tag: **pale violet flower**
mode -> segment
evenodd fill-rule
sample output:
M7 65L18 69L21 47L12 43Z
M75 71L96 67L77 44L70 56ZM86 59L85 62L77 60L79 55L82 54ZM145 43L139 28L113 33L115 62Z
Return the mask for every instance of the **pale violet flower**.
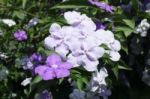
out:
M75 48L77 49L71 52L73 53L68 56L68 61L73 61L73 63L75 63L74 67L75 66L77 66L81 65L88 71L95 71L97 68L98 62L99 64L98 59L104 55L104 49L102 47L94 46L89 42L84 42L84 44L83 42L79 48ZM79 65L76 65L77 64Z
M8 77L9 72L7 68L6 67L2 67L0 70L0 81L4 80L5 78L6 80L7 75Z
M77 89L74 89L72 93L69 95L70 99L86 99L85 96L86 95L84 91L81 91Z
M148 72L148 69L146 69L143 71L142 80L143 82L149 86L150 86L150 76Z
M119 61L120 57L121 57L119 53L116 51L110 51L109 54L111 60L114 61Z
M16 25L16 22L10 19L2 19L2 22L6 24L10 27Z
M96 35L98 40L104 44L106 44L107 45L115 40L114 35L111 31L100 29L96 31Z
M65 18L69 24L77 28L82 29L92 30L96 30L96 24L91 20L92 19L88 17L84 14L79 13L81 12L71 11L67 11L69 12L65 12L64 15Z
M7 53L0 52L0 58L6 59L7 58L9 57L5 54Z
M107 70L105 68L101 68L100 71L96 71L93 75L90 83L90 88L92 92L95 92L101 90L101 86L104 85L106 85L106 83L105 79L108 75Z
M53 99L52 93L47 90L45 90L41 92L38 96L39 97L34 98L37 99Z
M39 20L38 18L34 18L30 20L29 21L28 26L30 27L34 26L38 24Z
M70 46L72 42L73 43L74 38L75 34L74 36L75 32L76 32L74 28L65 26L61 28L59 24L55 23L53 25L52 23L52 27L51 25L49 32L50 30L51 35L46 38L45 39L45 45L50 49L54 49L55 47L55 51L61 55L61 56L66 57L66 55L69 51L69 44Z
M108 96L112 95L111 94L111 90L109 88L108 89L106 85L102 85L104 86L101 86L101 88L98 93L100 94L98 95L104 98L102 99L108 99Z
M32 77L28 78L27 78L21 82L21 84L22 86L26 86L31 83Z
M149 30L150 28L150 23L148 23L147 19L143 19L136 29L135 33L138 34L139 34L143 37L146 37L147 35L148 28Z
M87 90L89 90L90 91L88 97L94 97L92 96L98 95L103 97L103 99L108 99L108 95L109 97L111 95L111 91L107 88L106 80L105 80L108 75L106 68L104 68L104 67L100 69L100 71L97 70L93 75L91 81L90 82ZM96 98L100 99L97 97L99 96L95 97ZM92 98L88 98L90 99Z
M117 40L115 40L111 42L110 43L108 46L111 50L118 51L121 49L121 45L119 41Z
M29 57L26 56L22 58L20 62L21 62L21 66L22 65L24 70L29 70L27 69L32 70L34 66L32 62Z

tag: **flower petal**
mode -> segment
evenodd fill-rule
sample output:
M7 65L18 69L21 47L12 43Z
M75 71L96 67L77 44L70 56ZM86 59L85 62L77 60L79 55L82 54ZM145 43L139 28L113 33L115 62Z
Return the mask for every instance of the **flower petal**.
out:
M45 65L41 65L35 68L35 73L41 76L44 74L44 73L49 67Z
M56 70L55 68L55 73L57 78L61 78L66 77L70 75L70 73L68 69L61 68L57 68Z
M53 68L48 68L42 76L43 80L50 80L55 78L56 76L56 75Z
M69 63L73 64L73 67L77 67L81 65L78 64L78 57L75 57L71 54L69 54L67 62L71 62Z
M67 48L68 47L63 44L61 44L61 45L55 48L55 51L59 54L60 54L64 59L69 51L69 49Z
M69 62L60 62L56 64L60 67L58 68L70 69L71 69L73 65Z
M54 65L59 62L61 62L61 57L57 54L51 54L51 55L47 57L46 63L50 66Z
M49 32L53 34L54 33L59 32L61 30L61 26L59 24L55 23L53 23L50 28L49 31Z
M53 37L49 36L45 38L44 42L45 46L49 49L54 49L54 47L56 47L59 43L60 45L61 40L52 38Z
M110 59L113 61L119 61L120 57L121 57L119 53L115 51L110 51L110 52L109 56L110 54Z
M97 60L95 61L91 61L86 57L84 57L82 58L83 62L83 67L88 71L93 72L91 71L96 71L97 70L97 66L99 62Z

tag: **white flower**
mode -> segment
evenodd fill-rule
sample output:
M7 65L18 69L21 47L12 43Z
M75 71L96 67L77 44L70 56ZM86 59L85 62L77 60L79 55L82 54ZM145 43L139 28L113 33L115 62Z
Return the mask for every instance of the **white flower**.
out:
M115 40L111 42L108 46L110 48L112 49L110 50L119 51L121 49L121 45L119 41L117 40Z
M143 37L146 37L147 36L147 32L150 27L150 25L147 20L148 19L143 19L136 29L135 33L138 34L139 34Z
M150 86L150 74L149 76L148 71L149 70L145 69L142 76L142 81L149 86Z
M100 41L98 42L101 42L105 44L108 44L114 41L115 40L114 35L112 32L107 30L108 31L101 29L100 29L96 31L96 35L98 40Z
M92 19L88 17L84 14L79 13L81 12L71 11L67 11L69 12L65 12L64 15L64 16L68 23L69 24L76 27L76 28L83 29L92 30L96 30L96 26L95 23L91 20Z
M73 49L72 53L67 57L72 59L68 59L71 61L74 61L70 63L72 63L79 64L77 65L75 66L83 65L84 68L88 71L95 71L97 68L98 62L99 64L98 59L104 55L104 49L102 47L94 46L95 45L91 43L93 42L88 41L90 42L86 41L87 42L82 42L82 43L78 49L77 47L74 51Z
M121 57L119 53L116 51L110 51L109 54L111 60L114 61L119 61L120 57Z
M38 18L34 18L30 20L28 24L30 26L34 26L38 24L39 20Z
M4 58L5 59L9 57L5 54L7 53L4 53L0 52L0 58Z
M28 78L27 78L21 82L21 84L22 86L26 86L31 83L32 77Z
M74 89L72 93L69 95L70 99L85 99L85 92L83 91L77 90L79 89Z
M95 74L93 74L92 79L90 85L91 83L90 88L91 86L91 91L94 92L100 90L101 90L101 86L106 85L106 83L105 79L108 75L107 70L104 68L100 68L102 69L98 72L97 70Z
M69 46L73 43L74 37L77 31L72 27L66 26L65 26L61 28L59 24L54 23L50 28L50 30L49 30L51 34L50 36L46 37L44 42L47 48L52 49L56 48L55 49L55 51L61 55L61 56L66 57L66 55L69 51Z
M79 12L73 11L69 11L64 13L64 17L67 21L68 23L72 25L79 24L83 19L83 17L81 17L81 13Z
M2 22L6 24L10 27L16 25L16 22L10 19L2 19Z

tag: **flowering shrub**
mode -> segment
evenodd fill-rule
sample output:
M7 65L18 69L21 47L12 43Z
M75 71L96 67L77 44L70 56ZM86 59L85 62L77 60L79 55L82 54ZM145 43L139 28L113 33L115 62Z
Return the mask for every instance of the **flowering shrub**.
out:
M150 76L149 72L150 60L150 48L149 44L150 40L150 0L125 0L127 1L119 0L44 0L46 1L38 0L4 0L0 2L0 40L1 44L0 51L0 95L2 99L128 99L150 99L149 90L150 92Z

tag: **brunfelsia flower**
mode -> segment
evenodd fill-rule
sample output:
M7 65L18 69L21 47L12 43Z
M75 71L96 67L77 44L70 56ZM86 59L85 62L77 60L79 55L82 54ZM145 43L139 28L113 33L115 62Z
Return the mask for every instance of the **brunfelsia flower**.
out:
M88 0L91 4L96 6L107 11L112 13L114 9L113 7L109 5L104 2L101 2L97 0Z
M32 77L24 79L21 83L22 86L26 86L31 83Z
M22 65L24 70L28 70L27 69L31 70L35 67L34 66L29 57L26 56L22 58L21 61L21 65Z
M108 75L107 70L105 68L101 68L101 70L99 71L95 71L97 72L93 74L89 87L92 92L95 92L100 90L101 89L101 85L106 85L106 83L105 79Z
M62 27L58 24L56 23L55 23L53 24L52 24L49 31L50 31L51 35L47 37L46 37L44 42L47 48L52 49L56 48L55 49L55 51L61 55L62 57L66 57L67 53L68 55L69 50L69 46L74 38L75 35L74 35L76 31L75 29L71 27L67 27L67 26L65 27L60 28Z
M48 56L46 62L46 64L44 65L40 65L35 68L35 73L36 73L42 77L44 81L45 80L50 80L56 78L61 78L66 77L70 75L70 73L69 69L73 68L72 67L72 64L68 62L64 62L62 61L60 56L56 54L51 54L53 55Z
M27 40L28 36L27 38L27 34L26 31L22 30L18 30L18 31L14 33L14 38L15 36L16 40L21 41Z
M84 14L78 13L80 12L73 11L69 11L64 13L64 18L66 19L67 23L74 27L75 28L79 28L77 29L84 30L84 29L87 30L96 30L96 26L94 22L93 22L91 18L90 18Z
M42 55L37 53L33 53L30 58L32 62L33 61L38 63L42 61L43 59Z
M16 25L16 22L10 19L2 19L2 22L6 24L10 27Z
M96 23L96 30L101 29L106 29L107 26L105 25L101 22L98 21L94 23Z
M43 92L39 94L39 98L36 99L53 99L52 94L52 93L47 90L44 90Z
M143 19L139 25L138 26L135 32L136 34L140 34L142 37L146 37L147 36L147 32L149 28L150 30L150 23L146 20L148 19Z
M68 61L71 61L76 60L77 63L75 64L83 65L84 68L89 71L95 71L97 68L98 62L99 64L98 59L103 56L104 52L104 49L100 47L96 46L95 46L89 42L85 42L83 43L82 43L80 47L78 48L80 49L76 48L77 49L73 51L72 54L71 53L68 57Z
M85 97L86 93L83 91L77 90L79 89L74 89L72 93L69 95L70 99L87 99Z
M39 20L38 18L34 18L30 20L28 24L29 28L30 27L34 26L38 24Z

